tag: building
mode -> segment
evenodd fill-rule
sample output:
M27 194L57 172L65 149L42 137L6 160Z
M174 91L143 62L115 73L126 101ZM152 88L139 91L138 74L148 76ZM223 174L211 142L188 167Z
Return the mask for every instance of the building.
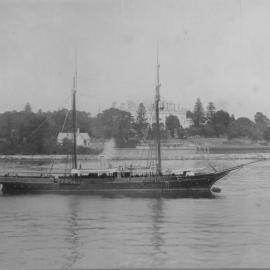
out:
M88 133L80 133L80 131L78 128L76 135L77 142L77 146L90 147L90 141L91 141L90 137ZM61 145L62 145L64 140L66 139L72 141L73 139L73 133L70 133L60 132L57 137L57 143Z
M186 114L187 109L185 109L179 104L164 100L161 100L160 105L160 123L165 124L166 117L170 115L174 115L178 117L181 125L185 128L191 126L190 119L187 119ZM128 101L125 103L121 103L113 102L112 107L130 112L135 119L136 119L137 114L137 110L139 105L133 101ZM155 115L155 105L148 102L149 103L145 102L147 103L144 103L146 109L146 113L147 119L150 125L151 125L156 122Z

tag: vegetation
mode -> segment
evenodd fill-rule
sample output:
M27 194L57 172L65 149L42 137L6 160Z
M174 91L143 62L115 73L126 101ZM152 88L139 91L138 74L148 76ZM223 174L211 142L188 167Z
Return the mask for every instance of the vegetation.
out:
M136 145L136 133L134 127L134 120L131 113L121 110L113 108L104 111L100 113L96 117L92 119L92 134L97 137L101 137L107 139L114 138L118 147L130 147Z
M68 153L72 153L72 144L69 140L65 140L60 146L57 142L57 136L59 132L72 132L71 115L67 109L51 112L42 112L40 109L36 114L32 110L31 106L28 102L22 111L13 111L0 114L0 154L45 154ZM175 115L170 115L165 119L165 123L160 123L161 139L178 138L184 138L192 136L211 137L226 137L229 139L244 137L254 140L261 140L270 141L270 121L267 116L261 112L257 112L254 117L254 121L244 117L236 118L225 111L221 110L217 110L213 102L208 103L206 112L204 111L202 101L198 98L195 103L193 111L187 111L187 118L190 119L191 125L187 128L183 128L177 116ZM139 142L146 139L151 140L156 139L156 124L149 125L144 104L140 102L135 118L129 112L113 108L105 110L94 117L87 113L81 111L77 112L77 124L81 132L85 132L89 134L91 138L95 138L102 140L114 138L117 147L133 147ZM79 153L98 153L98 149L79 147Z
M193 127L198 128L202 126L205 122L205 120L206 120L204 111L202 103L200 99L198 97L194 106L193 112L189 111L187 113L187 117L191 119L193 123Z
M215 106L213 102L209 102L208 106L207 107L207 118L208 120L212 120L214 115L216 111L216 110Z
M170 115L166 118L165 122L166 130L168 130L171 138L181 137L181 132L182 126L181 128L180 122L178 117L174 115Z
M146 111L145 107L143 103L140 103L137 112L137 116L136 121L134 124L134 128L136 132L137 136L138 139L141 140L145 139L147 135L147 133L149 126L148 121L147 123Z

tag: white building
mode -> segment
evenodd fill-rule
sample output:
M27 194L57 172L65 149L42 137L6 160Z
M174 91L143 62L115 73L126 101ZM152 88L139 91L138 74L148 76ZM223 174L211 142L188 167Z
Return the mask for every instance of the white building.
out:
M185 128L190 126L191 125L190 120L186 118L186 112L187 110L183 108L180 104L178 104L164 100L161 100L160 105L160 122L164 124L165 124L166 117L170 115L176 115L179 119L181 125ZM113 102L112 107L115 108L125 110L130 112L136 120L137 112L137 110L139 105L133 101L128 101L125 103L121 103ZM155 115L155 105L150 103L145 102L147 103L144 103L146 110L146 114L148 121L151 125L156 122Z
M90 137L88 133L80 133L79 129L78 128L76 135L77 142L77 146L90 147ZM61 145L63 144L64 139L66 139L72 141L73 139L73 133L70 133L60 132L57 137L57 143Z

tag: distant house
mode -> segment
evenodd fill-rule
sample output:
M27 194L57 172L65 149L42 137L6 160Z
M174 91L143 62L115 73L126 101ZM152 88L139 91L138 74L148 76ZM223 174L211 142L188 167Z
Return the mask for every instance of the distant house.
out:
M78 128L76 135L77 142L77 146L90 147L90 137L88 133L80 133L79 129ZM73 140L73 133L70 133L60 132L57 137L57 143L61 145L63 144L64 139Z

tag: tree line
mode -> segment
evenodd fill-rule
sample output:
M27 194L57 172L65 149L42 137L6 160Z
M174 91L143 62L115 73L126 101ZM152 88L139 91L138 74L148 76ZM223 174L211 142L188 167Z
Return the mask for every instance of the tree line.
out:
M202 103L198 97L195 104L193 111L187 111L187 117L191 122L191 127L186 130L187 136L192 136L197 135L207 137L223 137L225 136L229 139L244 137L248 138L255 141L260 140L270 141L270 123L269 119L266 115L261 112L257 112L254 116L254 120L253 121L246 117L240 117L236 119L233 114L231 115L227 112L223 110L217 110L213 102L208 102L206 113L203 107Z
M72 142L65 140L61 146L57 142L57 136L59 132L72 132L72 128L71 113L66 109L50 112L43 112L40 110L36 113L33 112L29 103L27 103L22 111L11 111L0 114L0 154L47 154L68 153L72 151ZM187 111L187 118L190 122L190 127L184 129L176 115L170 115L166 117L165 122L160 124L161 136L162 139L176 138L187 138L191 136L216 137L226 136L230 139L240 137L247 137L253 140L263 140L270 141L270 122L266 115L260 112L256 113L253 121L245 117L236 118L224 110L217 110L213 102L209 102L205 111L202 103L198 97L195 103L193 110ZM140 103L135 117L129 112L113 108L108 109L103 111L93 118L89 113L81 111L77 111L77 125L81 132L85 132L89 134L91 138L98 138L102 140L114 138L117 147L133 147L143 140L153 140L156 136L156 124L149 124L144 104ZM80 147L79 152L84 153L97 153L96 150Z

